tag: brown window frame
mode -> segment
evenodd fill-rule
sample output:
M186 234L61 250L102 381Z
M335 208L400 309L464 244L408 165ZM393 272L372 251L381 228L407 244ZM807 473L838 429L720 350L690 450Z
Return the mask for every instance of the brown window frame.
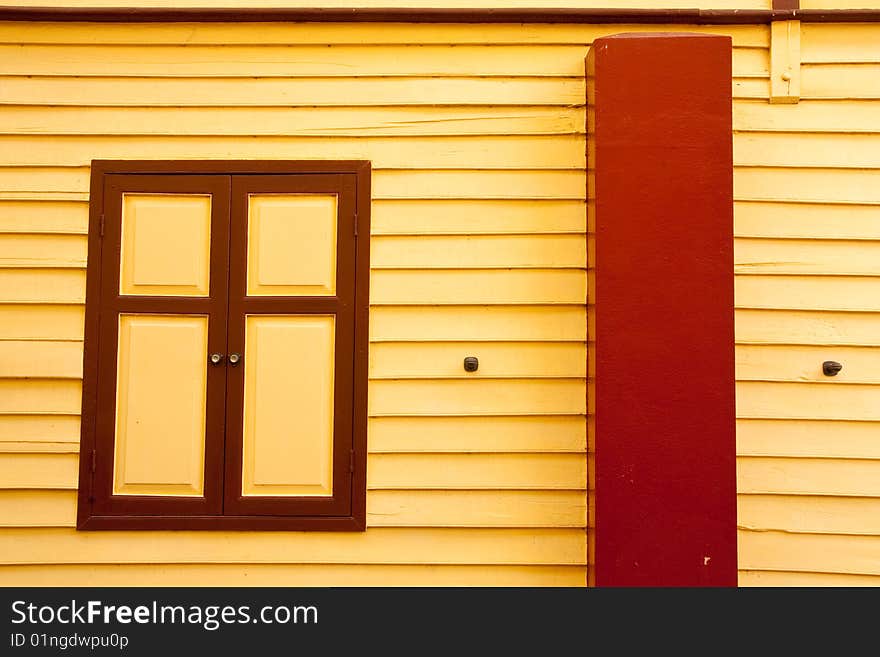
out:
M93 160L91 167L90 206L84 337L84 356L77 529L287 530L363 531L366 527L367 409L371 168L369 160L280 160L256 161L214 160L183 161ZM227 376L228 368L208 368L208 376L223 379L209 388L206 436L205 497L193 500L180 497L112 496L113 429L101 411L115 396L115 376L98 378L108 358L117 359L117 334L100 317L135 310L147 312L177 312L211 314L209 337L222 332L224 341L242 337L244 312L332 312L344 320L337 323L337 343L345 346L336 355L335 431L342 428L334 437L334 482L344 482L341 496L334 484L334 496L328 499L261 497L244 500L234 492L240 483L240 431L236 431L241 409L226 401L242 394L242 381ZM350 282L333 297L274 297L246 298L240 280L246 267L246 223L238 196L252 190L280 191L298 182L339 193L337 277ZM146 191L211 191L216 201L212 204L211 295L206 298L156 297L128 297L118 294L119 226L107 219L120 215L114 204L122 180ZM351 441L338 439L351 433Z

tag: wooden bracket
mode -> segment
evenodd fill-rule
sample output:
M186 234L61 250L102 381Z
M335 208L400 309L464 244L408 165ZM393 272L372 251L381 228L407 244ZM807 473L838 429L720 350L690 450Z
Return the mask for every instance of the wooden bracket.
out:
M799 102L801 93L801 38L800 21L796 20L771 22L770 69L770 88L769 103L774 104L791 104Z

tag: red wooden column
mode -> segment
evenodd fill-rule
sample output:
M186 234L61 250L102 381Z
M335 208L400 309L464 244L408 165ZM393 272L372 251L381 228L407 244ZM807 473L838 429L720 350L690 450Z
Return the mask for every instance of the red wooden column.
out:
M624 34L596 40L587 58L590 273L590 425L595 505L591 520L594 584L601 586L732 586L737 584L733 279L731 41L728 36L669 34Z

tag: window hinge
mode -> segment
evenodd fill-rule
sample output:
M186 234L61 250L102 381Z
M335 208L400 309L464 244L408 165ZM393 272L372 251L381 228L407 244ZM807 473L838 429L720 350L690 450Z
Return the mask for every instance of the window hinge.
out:
M96 450L92 450L91 455L91 471L93 474L96 470Z
M354 218L354 237L358 237L358 215L359 214L355 213Z
M102 237L104 236L105 228L105 215L102 213L100 217L100 236Z
M354 450L350 450L350 473L354 473L355 458L355 454Z

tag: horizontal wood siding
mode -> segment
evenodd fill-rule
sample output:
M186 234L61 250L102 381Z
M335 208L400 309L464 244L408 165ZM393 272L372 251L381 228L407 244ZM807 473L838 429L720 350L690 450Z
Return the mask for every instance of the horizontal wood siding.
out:
M880 529L876 521L880 499L880 453L877 438L880 427L880 314L877 259L880 224L880 25L802 24L801 102L794 105L764 105L748 100L735 136L737 205L736 213L738 432L739 542L740 584L763 586L880 586ZM844 369L834 378L822 374L822 361L841 361ZM801 7L843 7L848 3L802 2Z
M610 25L80 25L0 23L0 427L0 578L15 584L412 584L585 585L587 531L585 143L583 56L597 36L635 30L667 31L681 27ZM89 162L94 158L366 158L375 165L372 249L368 530L364 535L74 532ZM875 585L880 577L880 529L874 519L879 498L880 358L880 191L880 25L803 25L802 101L795 105L768 105L768 27L762 26L693 27L702 32L731 34L734 41L734 123L740 553L741 585ZM707 8L769 8L769 2L701 3ZM845 364L838 378L823 377L820 363L831 358ZM479 372L466 374L460 363L468 354L480 357Z

